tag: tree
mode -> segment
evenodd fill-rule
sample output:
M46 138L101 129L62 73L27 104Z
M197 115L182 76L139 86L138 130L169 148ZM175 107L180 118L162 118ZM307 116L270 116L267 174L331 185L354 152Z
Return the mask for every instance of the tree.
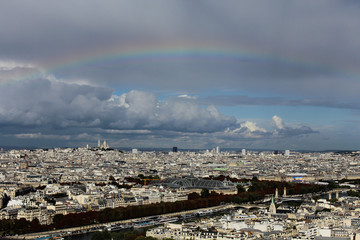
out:
M238 194L246 191L244 187L240 184L237 184L236 188L237 186L237 192Z
M136 240L156 240L158 239L153 237L147 236L149 237L143 236L139 236L134 239Z
M209 189L205 188L203 188L200 195L201 195L202 198L208 198L210 195Z
M41 230L42 228L42 226L41 226L39 221L38 218L36 218L30 222L30 229L32 232L36 232Z
M360 192L359 191L355 191L351 190L347 192L349 196L358 197L360 197Z
M316 203L321 197L320 195L315 195L311 197L313 198L311 199L315 200Z
M200 195L198 193L194 192L189 194L188 195L188 200L192 200L200 198Z
M328 189L333 189L338 187L338 185L334 182L336 181L329 181L329 184L327 185Z
M62 214L56 214L53 218L53 222L55 225L59 225L63 220L64 219L64 215Z

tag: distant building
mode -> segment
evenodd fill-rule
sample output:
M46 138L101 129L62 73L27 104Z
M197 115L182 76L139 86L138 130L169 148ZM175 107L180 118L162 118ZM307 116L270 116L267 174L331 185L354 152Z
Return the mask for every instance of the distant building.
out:
M242 155L246 155L247 154L246 149L242 149Z
M283 155L287 156L290 156L290 150L285 150L285 154Z
M178 152L178 148L177 147L173 147L172 150L172 152Z
M216 154L219 154L220 152L220 147L218 145L216 148Z
M180 189L185 189L200 193L202 189L206 188L204 189L212 190L219 193L221 192L225 194L235 194L237 190L235 186L230 182L224 181L224 182L216 180L209 180L193 177L195 176L191 175L190 176L183 178L168 178L158 182L154 183L154 185L158 185L165 186L169 188Z
M137 154L138 153L138 149L134 149L136 148L132 149L132 152L133 154Z
M110 148L105 139L102 145L100 139L98 139L98 146L97 146L100 150L100 148L105 149L109 149Z
M292 173L290 174L286 174L286 178L285 180L289 182L303 182L307 180L309 176L308 175L307 173Z
M109 145L107 143L105 139L102 146L103 149L109 149Z

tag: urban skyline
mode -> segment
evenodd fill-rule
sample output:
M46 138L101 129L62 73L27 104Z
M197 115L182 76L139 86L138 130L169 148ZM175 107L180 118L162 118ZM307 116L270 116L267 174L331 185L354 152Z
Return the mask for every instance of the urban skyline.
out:
M90 144L96 145L97 139L105 139L113 148L166 148L193 149L230 148L296 150L359 150L359 125L360 55L357 50L360 46L360 5L354 1L271 1L183 1L179 2L157 1L108 1L99 3L95 1L67 1L55 2L30 0L25 2L3 0L0 12L0 147L83 147Z

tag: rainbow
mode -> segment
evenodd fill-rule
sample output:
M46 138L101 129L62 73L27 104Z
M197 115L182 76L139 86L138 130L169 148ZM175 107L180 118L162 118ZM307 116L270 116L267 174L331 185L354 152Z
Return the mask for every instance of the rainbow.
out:
M112 61L130 63L153 61L173 60L174 61L183 59L196 60L219 61L234 61L238 62L245 61L255 61L260 62L262 61L273 60L289 64L300 65L314 67L318 67L335 70L331 67L312 62L303 60L282 57L262 51L252 49L248 47L243 50L238 47L230 48L224 48L216 45L196 44L173 44L169 46L129 46L125 48L116 46L111 46L84 52L77 52L62 58L55 58L44 65L41 71L37 69L29 72L22 76L13 78L1 83L0 86L9 84L15 82L24 81L39 78L42 76L83 66L93 64ZM336 72L345 72L336 70Z

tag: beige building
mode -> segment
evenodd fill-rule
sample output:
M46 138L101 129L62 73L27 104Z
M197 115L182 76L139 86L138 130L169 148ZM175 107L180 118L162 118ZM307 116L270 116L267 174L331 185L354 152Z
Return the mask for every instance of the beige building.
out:
M19 210L17 217L17 219L25 218L25 219L29 221L33 221L34 219L38 219L41 225L42 224L50 224L52 221L53 214L47 209L38 208L35 208L31 209L23 209Z

